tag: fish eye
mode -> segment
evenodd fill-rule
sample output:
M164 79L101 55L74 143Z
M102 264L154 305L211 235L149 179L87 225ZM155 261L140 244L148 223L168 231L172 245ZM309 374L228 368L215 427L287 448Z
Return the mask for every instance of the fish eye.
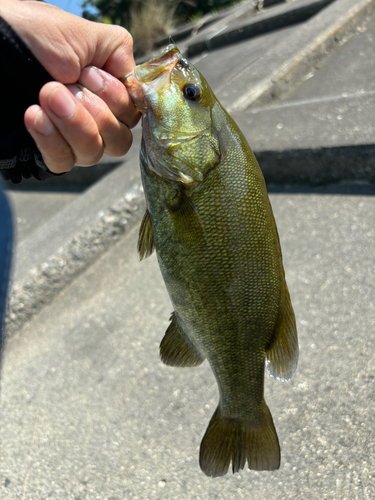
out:
M193 101L197 101L200 98L201 94L200 88L198 86L191 83L187 83L183 88L183 93L185 97L189 100Z

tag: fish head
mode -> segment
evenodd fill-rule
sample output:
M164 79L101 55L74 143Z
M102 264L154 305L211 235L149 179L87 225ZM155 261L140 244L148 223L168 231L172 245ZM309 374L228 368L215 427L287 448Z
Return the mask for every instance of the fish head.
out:
M142 152L144 159L152 170L166 179L193 186L203 181L207 174L218 162L223 154L213 117L213 110L218 101L204 78L196 68L184 58L174 44L170 44L158 55L146 63L136 66L131 74L124 78L124 82L134 103L143 115L143 141Z

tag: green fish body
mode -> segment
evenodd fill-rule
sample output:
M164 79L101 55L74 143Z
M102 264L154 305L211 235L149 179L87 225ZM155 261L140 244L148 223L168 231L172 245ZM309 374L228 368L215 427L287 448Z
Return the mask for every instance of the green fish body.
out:
M143 113L143 134L141 152L141 170L147 206L140 230L138 248L140 258L146 258L155 249L162 274L174 308L169 326L160 346L161 361L172 366L195 366L207 359L217 380L220 397L218 406L209 424L200 448L200 466L208 476L224 476L232 460L233 473L242 469L247 461L250 469L273 470L280 467L280 447L271 415L264 399L264 367L276 379L288 380L296 368L298 357L298 345L294 314L285 280L278 234L263 177L253 153L239 129L220 104L200 73L184 59L174 45L170 45L158 56L146 64L137 67L125 82L135 103Z

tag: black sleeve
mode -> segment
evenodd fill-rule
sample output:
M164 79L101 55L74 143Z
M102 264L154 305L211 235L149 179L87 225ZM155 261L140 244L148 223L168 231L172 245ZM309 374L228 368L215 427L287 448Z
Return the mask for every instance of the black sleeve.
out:
M42 86L53 79L43 67L24 43L4 19L0 17L0 68L2 68L0 82L0 94L4 102L3 110L7 109L7 113L3 111L0 121L0 172L3 178L18 184L24 178L34 177L39 180L55 175L48 170L32 138L25 128L23 118L26 109L31 105L39 102L38 94Z

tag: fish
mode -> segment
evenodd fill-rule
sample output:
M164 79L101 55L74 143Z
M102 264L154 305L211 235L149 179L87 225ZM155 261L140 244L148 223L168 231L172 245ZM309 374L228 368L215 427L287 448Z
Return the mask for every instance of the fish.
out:
M295 317L285 277L278 233L262 173L251 149L237 125L221 105L203 76L180 52L172 42L148 62L138 65L123 81L133 102L142 114L142 137L140 155L141 176L146 200L146 209L139 232L138 255L141 261L155 252L162 275L173 306L170 322L160 346L161 360L167 365L177 367L195 367L207 360L216 379L219 391L219 402L201 442L199 458L200 468L209 477L225 476L231 462L233 474L246 467L255 470L277 470L280 466L280 445L271 414L264 398L264 378L265 368L273 378L284 381L289 380L296 369L298 358L298 343Z

